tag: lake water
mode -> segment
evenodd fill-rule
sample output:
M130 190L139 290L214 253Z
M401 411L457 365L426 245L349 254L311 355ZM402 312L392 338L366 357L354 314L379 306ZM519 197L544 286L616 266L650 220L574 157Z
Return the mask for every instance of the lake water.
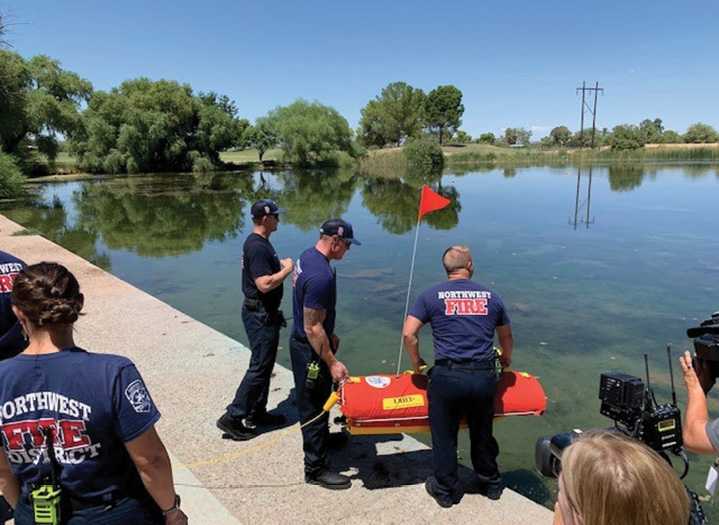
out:
M257 198L270 197L289 210L271 239L280 257L295 257L316 241L320 224L335 215L349 219L362 246L354 248L336 264L339 290L337 331L342 339L341 358L353 374L391 373L396 367L421 183L427 182L454 201L449 208L427 215L421 226L411 297L445 278L441 264L441 253L452 244L469 244L476 260L475 279L497 292L509 307L515 338L514 368L538 375L548 395L548 412L542 417L499 421L495 432L501 448L500 466L511 487L544 504L553 501L557 482L543 479L534 471L534 445L537 437L573 429L609 426L610 421L599 414L598 385L600 372L617 370L644 378L643 353L648 353L658 402L670 401L666 345L672 343L675 363L680 350L691 346L684 332L719 309L719 167L685 166L562 168L533 167L450 173L435 177L371 178L348 172L233 173L195 176L128 176L34 185L25 199L0 205L1 212L151 294L237 340L247 342L239 315L241 300L239 256L244 238L251 229L250 206ZM700 493L710 458L692 457L689 484ZM431 335L427 327L421 334L423 356L431 358ZM290 368L285 331L278 361ZM675 371L681 408L686 401L680 372ZM284 311L290 314L290 288L285 289ZM461 438L463 460L468 462L467 437ZM403 355L403 370L411 366Z

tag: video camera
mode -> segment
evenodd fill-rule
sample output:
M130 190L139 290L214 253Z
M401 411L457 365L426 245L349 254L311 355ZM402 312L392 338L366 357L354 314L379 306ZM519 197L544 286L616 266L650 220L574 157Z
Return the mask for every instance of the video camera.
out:
M709 366L710 373L713 381L719 376L719 312L714 312L710 318L702 322L699 327L689 328L687 331L687 336L694 339L694 347L697 358L705 360Z
M671 381L672 402L662 405L657 404L650 382L647 356L645 353L645 363L647 378L647 387L640 378L617 372L602 373L600 377L599 396L601 403L600 413L614 421L616 430L643 442L669 460L666 451L682 458L685 468L682 478L686 475L688 468L688 460L683 448L681 413L676 403L670 348L667 347ZM561 456L564 449L575 439L582 435L580 430L539 437L535 446L535 464L539 473L546 477L557 478L561 470Z

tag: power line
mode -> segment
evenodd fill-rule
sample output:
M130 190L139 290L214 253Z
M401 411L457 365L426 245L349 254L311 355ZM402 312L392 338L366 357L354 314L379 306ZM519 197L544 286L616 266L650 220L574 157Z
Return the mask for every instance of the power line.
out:
M580 147L584 147L583 132L584 134L584 116L587 111L592 114L592 126L591 143L590 147L594 149L596 126L596 119L597 97L599 91L603 93L604 89L599 87L598 83L597 81L594 88L586 88L586 82L583 82L582 88L576 88L578 93L581 89L582 95L582 105L580 129L580 135L579 139L580 143ZM594 101L593 108L590 108L586 101L586 91L590 92L594 91Z

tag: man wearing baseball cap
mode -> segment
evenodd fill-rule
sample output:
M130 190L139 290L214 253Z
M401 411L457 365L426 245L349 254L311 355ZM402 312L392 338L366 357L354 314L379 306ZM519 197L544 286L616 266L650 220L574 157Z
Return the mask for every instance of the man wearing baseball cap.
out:
M266 411L270 379L277 353L280 328L285 325L283 314L279 309L283 294L283 282L293 270L292 258L279 259L268 237L277 229L280 220L279 215L287 211L270 199L261 199L252 205L251 212L254 224L253 230L244 243L242 257L242 287L245 298L242 309L242 318L251 349L250 364L231 404L227 406L226 412L217 422L217 427L234 440L247 440L255 436L256 425L278 425L285 422L285 417L280 414L271 414Z
M347 367L335 357L341 339L335 334L336 278L335 272L329 261L342 259L352 244L361 245L354 236L351 224L341 219L331 219L323 224L320 230L320 237L315 246L303 252L297 262L293 277L293 322L290 341L290 351L296 390L297 407L301 425L311 420L321 413L332 390L333 382L340 383L349 377ZM327 452L328 428L328 414L324 413L322 417L302 428L306 482L330 489L348 489L351 485L350 478L330 471Z

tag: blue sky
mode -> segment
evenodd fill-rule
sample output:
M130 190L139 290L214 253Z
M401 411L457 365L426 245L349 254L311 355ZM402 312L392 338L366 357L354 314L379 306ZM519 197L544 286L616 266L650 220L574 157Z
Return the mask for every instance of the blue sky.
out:
M0 0L0 9L13 17L7 41L25 57L44 52L93 83L95 89L107 90L132 77L166 78L190 84L197 91L217 91L235 100L241 116L253 120L279 105L286 105L300 97L335 107L356 129L362 108L391 82L402 81L428 92L440 85L454 84L462 91L465 108L462 128L474 137L484 132L499 134L508 126L532 129L536 139L560 124L578 130L582 97L575 92L584 80L591 87L597 82L606 91L598 98L597 124L599 128L660 117L667 128L683 133L689 125L700 121L719 128L719 105L715 102L719 69L716 53L719 4L716 0L684 1L544 0L427 2L422 0L386 2L316 1L312 0L263 2L132 0L111 2L99 0Z

